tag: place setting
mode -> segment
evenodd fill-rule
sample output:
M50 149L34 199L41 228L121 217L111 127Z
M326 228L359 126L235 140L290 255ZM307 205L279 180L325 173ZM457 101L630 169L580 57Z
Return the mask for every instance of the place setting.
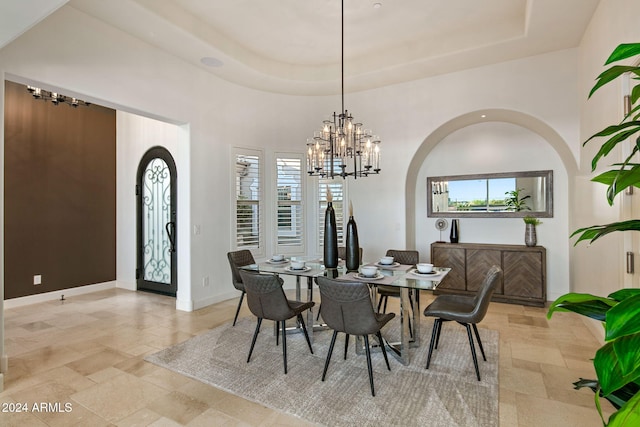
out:
M305 265L307 264L303 261L297 260L291 260L290 265L284 268L285 271L290 272L306 272L311 270L312 268Z
M406 278L412 279L416 279L425 280L425 279L432 280L441 279L443 274L441 271L434 269L434 265L429 263L420 263L416 264L416 268L411 269L407 274Z
M393 256L384 256L378 261L372 264L383 270L406 271L412 267L409 265L405 265L398 263L400 262L395 261Z
M285 258L284 255L279 254L275 254L277 255L274 255L269 259L265 261L267 264L278 265L284 265L288 263L289 263L289 259Z
M383 274L376 266L372 265L365 265L360 267L359 271L355 272L351 272L341 276L336 279L341 280L353 280L353 279L369 283L384 284L389 284L393 283L396 279L396 277L388 275Z

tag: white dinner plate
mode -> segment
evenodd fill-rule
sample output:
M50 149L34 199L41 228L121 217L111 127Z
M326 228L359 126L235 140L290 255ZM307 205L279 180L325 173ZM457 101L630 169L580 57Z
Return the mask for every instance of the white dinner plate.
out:
M376 262L375 265L382 268L388 267L386 268L392 267L396 267L400 265L400 263L396 262L394 262L390 264L385 264L378 262Z
M311 267L305 266L304 268L300 269L294 269L290 266L286 267L283 269L288 272L306 272L311 270Z
M357 273L353 276L356 278L362 280L377 280L382 278L385 277L384 275L378 272L376 275L376 276L371 277L365 276L360 273Z
M411 272L414 274L421 276L427 276L436 275L440 272L436 271L433 271L425 273L422 273L417 270L418 269L413 269Z
M277 261L270 259L266 261L266 263L271 264L283 264L289 262L289 260L285 258L285 259L278 261Z

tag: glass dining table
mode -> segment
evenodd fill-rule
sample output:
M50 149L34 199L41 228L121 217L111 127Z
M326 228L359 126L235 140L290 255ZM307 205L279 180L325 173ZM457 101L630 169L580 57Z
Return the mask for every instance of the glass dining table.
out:
M306 301L314 301L314 279L319 276L326 276L341 280L362 281L370 285L372 292L372 303L376 309L377 303L377 285L382 284L386 286L397 287L400 291L400 316L401 328L399 341L392 341L386 337L384 344L393 356L404 365L408 365L410 361L410 354L409 349L420 346L420 321L421 317L420 302L420 290L434 291L451 268L441 267L434 267L433 274L420 274L411 266L401 266L395 265L386 267L374 263L379 269L380 274L372 278L365 278L354 272L347 272L344 263L340 263L337 268L325 268L320 260L308 260L300 258L305 261L305 268L298 270L292 269L289 258L279 262L269 261L248 265L240 268L248 270L292 276L296 279L295 294L296 300L301 300L303 279L306 278ZM319 308L319 305L308 310L306 317L306 326L310 339L313 340L313 330L326 329L326 325L316 323L315 313ZM359 340L356 349L358 353L364 352L363 340ZM409 324L414 325L411 331Z

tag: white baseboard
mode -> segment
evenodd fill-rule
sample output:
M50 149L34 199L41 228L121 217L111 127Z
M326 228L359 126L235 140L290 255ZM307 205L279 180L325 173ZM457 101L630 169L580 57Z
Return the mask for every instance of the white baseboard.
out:
M85 294L118 287L116 281L110 281L101 283L71 288L22 297L10 299L4 301L4 309L7 309L29 305L37 303L55 300L60 300L64 294L65 298Z
M116 283L116 287L122 289L133 291L137 291L137 285L135 281L127 281L117 280Z
M4 373L8 371L8 357L5 353L0 359L0 373Z
M190 312L194 310L194 308L193 301L189 300L183 300L176 298L176 309L181 311Z
M240 292L236 290L214 296L209 297L199 300L193 302L193 310L197 310L219 302L225 301L233 298L237 298L240 296Z

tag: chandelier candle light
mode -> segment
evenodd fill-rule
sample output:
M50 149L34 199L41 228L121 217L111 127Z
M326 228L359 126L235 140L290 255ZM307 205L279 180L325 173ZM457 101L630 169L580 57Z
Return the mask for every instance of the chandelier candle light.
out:
M341 19L341 82L342 108L339 114L334 112L331 120L324 120L322 130L314 132L313 138L307 139L307 168L310 176L334 177L341 176L344 180L347 176L362 177L380 173L380 138L369 129L364 129L363 124L355 122L353 117L344 107L344 0L342 0Z

